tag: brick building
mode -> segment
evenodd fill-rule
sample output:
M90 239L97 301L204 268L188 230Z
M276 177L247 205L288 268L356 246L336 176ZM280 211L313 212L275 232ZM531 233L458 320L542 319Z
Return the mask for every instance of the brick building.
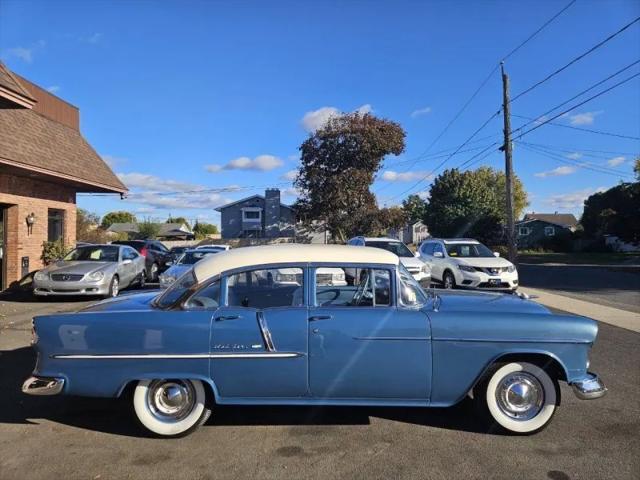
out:
M76 192L126 193L126 187L80 134L79 127L79 109L10 71L0 61L0 290L6 288L29 272L41 268L42 242L63 240L66 245L74 246L76 231Z

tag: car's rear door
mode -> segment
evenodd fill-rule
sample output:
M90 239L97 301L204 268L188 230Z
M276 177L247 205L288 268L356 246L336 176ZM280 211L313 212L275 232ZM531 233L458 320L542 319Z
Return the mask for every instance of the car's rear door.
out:
M213 316L211 338L211 376L222 398L244 398L248 400L262 398L295 398L308 396L307 317L304 289L304 269L300 266L287 266L287 271L295 269L301 284L284 284L268 281L269 276L275 278L278 268L245 270L226 276L223 283L227 298Z
M395 291L396 287L395 270L388 267L371 269L360 269L363 273L357 281L370 284L340 287L316 285L312 289L313 305L309 312L309 371L310 390L313 397L336 400L421 401L427 402L430 390L431 370L431 353L430 330L427 315L416 309L397 307Z

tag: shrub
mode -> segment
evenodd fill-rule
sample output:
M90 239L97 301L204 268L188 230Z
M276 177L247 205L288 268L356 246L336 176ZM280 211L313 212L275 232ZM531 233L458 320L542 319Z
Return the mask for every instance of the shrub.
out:
M42 250L41 259L46 266L64 257L71 249L66 247L63 241L59 240L60 241L52 242L44 241L42 244Z

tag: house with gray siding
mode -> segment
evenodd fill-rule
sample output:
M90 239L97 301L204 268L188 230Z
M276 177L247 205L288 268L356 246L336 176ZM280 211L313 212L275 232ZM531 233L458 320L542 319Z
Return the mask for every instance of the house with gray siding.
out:
M248 238L279 238L295 236L295 214L291 206L281 203L280 189L267 189L264 195L255 195L215 208L221 215L221 239Z
M571 233L575 232L579 225L578 221L574 215L569 213L560 213L556 212L552 214L548 213L529 213L524 216L523 220L516 222L517 243L519 248L532 248L541 247L551 239L565 237L570 237Z

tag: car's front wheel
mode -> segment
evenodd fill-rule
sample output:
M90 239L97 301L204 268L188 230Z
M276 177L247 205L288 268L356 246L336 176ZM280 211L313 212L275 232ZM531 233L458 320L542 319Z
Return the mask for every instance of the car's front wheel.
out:
M190 433L204 423L209 418L211 411L207 408L205 388L200 380L159 379L157 380L142 380L137 383L133 396L134 410L139 420L145 428L158 435L169 437L182 436Z
M525 362L513 362L505 364L496 364L492 368L474 391L474 396L484 414L489 417L489 420L510 432L520 434L530 434L540 431L549 424L559 404L560 398L560 393L558 381L543 369L531 363Z
M117 275L114 275L110 283L108 293L105 298L110 298L117 297L120 287L119 283L119 279Z
M445 271L443 275L443 287L446 289L451 289L455 288L456 285L455 278L452 272L448 271Z

